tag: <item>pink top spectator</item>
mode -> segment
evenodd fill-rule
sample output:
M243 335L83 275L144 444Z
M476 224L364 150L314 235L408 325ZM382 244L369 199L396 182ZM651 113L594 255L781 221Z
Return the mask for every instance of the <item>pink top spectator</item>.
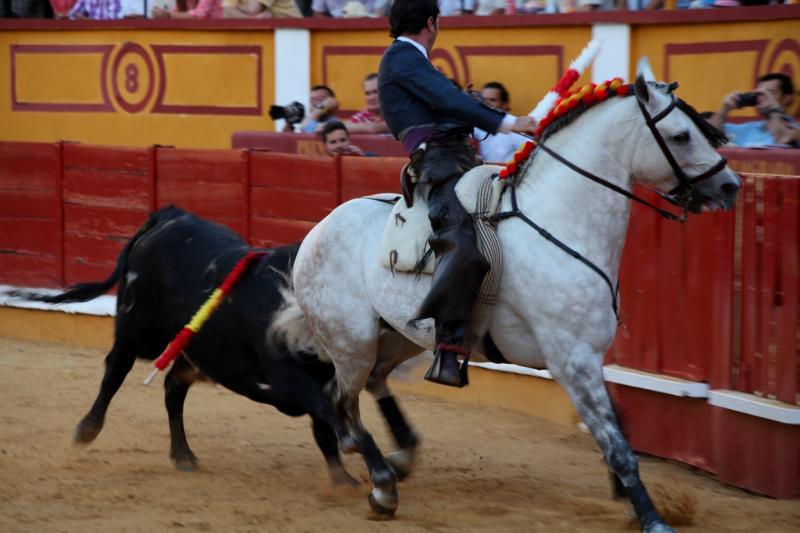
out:
M384 119L371 111L367 109L365 109L354 114L350 116L348 120L353 123L362 123L379 122L383 122Z
M186 0L188 9L187 13L193 17L201 19L223 18L223 11L222 0ZM172 10L177 13L177 8Z

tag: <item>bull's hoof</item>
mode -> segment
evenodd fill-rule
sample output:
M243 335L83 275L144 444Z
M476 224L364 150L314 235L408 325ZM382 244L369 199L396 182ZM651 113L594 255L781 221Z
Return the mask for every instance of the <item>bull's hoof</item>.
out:
M392 497L388 491L380 489L376 487L372 491L369 496L369 503L372 510L378 517L389 519L394 518L398 504L398 502L396 494Z
M414 452L407 450L397 450L386 455L385 458L386 462L391 466L395 473L398 481L402 481L410 475L413 469L414 461Z
M87 418L83 418L76 427L73 434L73 443L77 445L87 445L95 440L102 429L103 425L102 421L97 421Z
M361 483L347 472L342 465L330 466L331 483L336 487L357 487L361 485Z
M653 522L642 528L643 533L677 533L676 530L669 526L661 520L657 521Z
M188 453L172 454L171 458L177 470L183 472L192 472L198 470L198 459L190 450Z

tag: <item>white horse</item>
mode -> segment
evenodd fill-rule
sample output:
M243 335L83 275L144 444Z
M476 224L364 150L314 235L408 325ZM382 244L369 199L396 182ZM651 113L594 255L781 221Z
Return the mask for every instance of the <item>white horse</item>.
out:
M488 333L507 361L530 368L547 368L565 390L602 449L621 496L627 493L645 532L671 531L656 511L639 477L637 460L623 436L602 377L603 356L612 343L617 327L615 286L632 203L624 194L638 182L669 193L674 203L693 212L731 208L741 183L714 148L725 139L671 92L677 86L655 83L647 65L641 67L630 97L615 96L582 112L568 126L553 124L533 158L502 199L502 211L516 214L500 220L498 227L503 259L498 299ZM301 320L293 325L308 328L318 349L334 362L337 376L328 391L347 432L341 446L357 448L365 457L373 485L369 500L374 511L392 516L398 505L396 479L409 472L416 441L386 386L386 377L400 362L434 347L433 322L409 323L430 286L430 276L386 271L379 263L379 243L391 206L373 199L358 199L342 204L313 229L302 244L292 274L297 307L286 310ZM364 387L377 397L401 450L384 458L360 420L358 397ZM587 260L581 261L535 232L530 222L543 226L563 244ZM605 186L586 177L609 180Z

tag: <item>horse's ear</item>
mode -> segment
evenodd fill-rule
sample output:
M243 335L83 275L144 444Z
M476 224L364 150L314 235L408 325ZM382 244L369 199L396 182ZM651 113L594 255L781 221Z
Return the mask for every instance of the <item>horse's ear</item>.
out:
M656 81L655 76L648 58L644 55L639 61L637 65L637 77L641 76L647 81Z
M645 104L647 104L649 100L649 91L648 87L647 82L644 77L640 73L637 77L634 85L637 98Z

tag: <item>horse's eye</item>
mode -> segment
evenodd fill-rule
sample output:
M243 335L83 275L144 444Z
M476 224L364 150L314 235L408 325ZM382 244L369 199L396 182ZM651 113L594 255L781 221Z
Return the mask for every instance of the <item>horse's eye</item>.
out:
M689 132L682 132L677 134L672 137L673 141L677 142L678 143L685 143L689 141L690 140L690 136Z

